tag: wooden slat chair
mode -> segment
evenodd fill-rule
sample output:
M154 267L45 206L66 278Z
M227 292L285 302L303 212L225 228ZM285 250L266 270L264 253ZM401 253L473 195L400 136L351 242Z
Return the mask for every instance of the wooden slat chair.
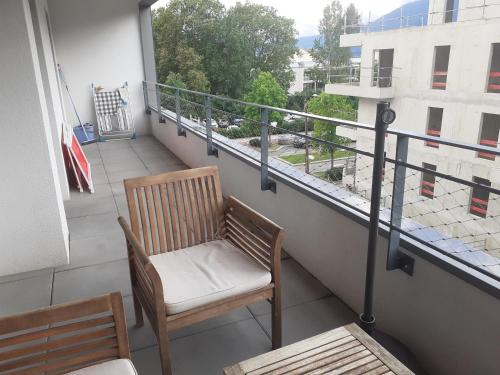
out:
M207 167L130 179L124 181L130 216L131 229L123 217L118 218L126 237L137 326L143 324L142 307L146 313L155 331L159 345L163 374L171 374L169 354L168 332L223 314L231 310L243 307L260 300L269 300L272 305L272 348L281 347L281 314L280 257L283 229L232 197L228 198L224 207L219 175L217 167Z
M0 374L29 374L116 375L137 374L130 360L130 354L121 294L114 293L96 298L58 305L0 319Z

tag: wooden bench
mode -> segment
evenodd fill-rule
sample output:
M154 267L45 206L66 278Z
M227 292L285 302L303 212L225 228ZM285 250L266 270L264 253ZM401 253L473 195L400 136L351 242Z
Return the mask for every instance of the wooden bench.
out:
M327 332L239 363L224 369L224 375L238 375L247 374L251 375L268 374L276 375L281 374L347 374L351 375L358 374L388 374L409 375L414 374L355 324L351 324Z
M137 374L130 360L130 354L121 294L113 293L91 299L53 306L17 315L0 318L0 374L61 374L96 375L100 374L113 375Z

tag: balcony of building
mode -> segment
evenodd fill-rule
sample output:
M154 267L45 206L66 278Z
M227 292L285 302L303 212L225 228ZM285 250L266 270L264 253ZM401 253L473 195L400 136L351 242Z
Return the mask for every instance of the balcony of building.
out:
M252 104L210 96L212 108L207 112L207 95L156 85L149 1L85 1L69 0L29 1L7 0L0 3L0 44L2 51L0 105L3 144L0 155L4 161L1 207L0 315L4 316L113 291L122 291L134 364L141 375L161 373L156 339L148 322L143 328L135 328L125 241L116 216L128 216L122 179L209 165L219 166L224 196L234 195L286 229L283 265L283 336L285 345L356 320L363 310L370 215L370 192L362 195L359 186L373 180L364 173L371 170L350 152L372 159L372 151L354 149L349 145L334 145L349 151L331 163L359 187L336 184L284 162L265 147L268 137L259 133L261 149L224 137L211 128L208 112L218 121L233 116L221 103L227 100L242 107ZM401 216L391 223L389 207L382 206L375 266L374 308L378 329L394 339L382 343L418 374L493 374L498 370L499 289L497 258L466 241ZM219 374L223 367L270 350L270 313L267 301L178 331L170 338L174 374ZM62 64L77 106L85 118L93 119L91 83L116 87L126 80L129 85L138 139L93 144L82 147L91 165L95 194L73 192L68 183L60 144L63 121L75 122L70 101L64 96L54 63ZM410 138L410 142L435 142L475 156L480 152L498 155L498 151L484 145L458 145L445 139L389 131L389 137ZM414 262L412 275L400 268L386 270L389 241L399 228L398 255L405 254ZM439 179L454 178L440 173L438 165L433 193L435 202L448 197L453 190ZM479 182L455 180L466 201L472 188L484 202L484 186ZM488 225L495 224L498 188L492 184L488 198ZM394 149L388 153L384 191L392 190L395 161ZM316 120L373 131L373 125L311 116L310 121ZM420 174L434 172L420 167L407 177L416 180L416 189L420 189ZM482 226L478 220L477 231L497 233L499 227ZM299 132L289 132L311 143L319 142ZM468 203L459 202L460 215L467 215ZM257 123L258 132L270 130L269 125ZM284 109L267 109L286 113Z

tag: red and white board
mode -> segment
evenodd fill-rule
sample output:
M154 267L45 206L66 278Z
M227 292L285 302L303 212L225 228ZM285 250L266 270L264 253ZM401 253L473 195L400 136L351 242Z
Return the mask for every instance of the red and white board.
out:
M80 191L83 192L83 183L84 181L91 194L94 190L91 172L91 168L82 148L74 134L72 134L69 140L64 139L63 146L66 152L64 152L65 156L67 159L68 174L71 171Z

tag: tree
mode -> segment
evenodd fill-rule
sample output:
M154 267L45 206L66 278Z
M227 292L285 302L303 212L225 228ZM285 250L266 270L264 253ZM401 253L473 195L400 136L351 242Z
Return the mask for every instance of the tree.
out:
M169 4L154 11L153 16L153 28L156 62L159 82L164 82L170 73L179 73L189 88L200 91L207 91L209 87L209 81L204 74L202 62L205 51L213 35L214 24L220 21L224 14L224 6L217 0L172 0Z
M285 91L279 84L274 76L268 72L261 72L251 85L250 90L245 97L244 100L248 102L283 108L287 102L287 97ZM260 109L253 106L247 106L245 110L246 118L251 119L256 121L260 121ZM283 114L274 111L269 114L269 121L281 123L283 119Z
M308 103L308 111L311 113L327 117L339 118L352 121L356 119L356 114L354 109L346 97L323 93L318 96L311 99ZM347 140L343 137L336 136L336 126L329 122L323 121L315 120L313 133L314 137L330 142L344 144ZM320 144L320 149L325 149L331 152L331 169L334 169L334 147L326 147Z
M360 29L359 25L361 22L361 16L359 12L352 2L347 8L345 12L345 22L346 26L345 30L347 34L359 33Z
M305 89L305 90L293 94L288 96L287 109L303 112L301 111L304 111L306 102L310 100L315 94L319 94L321 93L312 89Z
M249 88L253 78L261 72L270 72L284 89L287 90L293 78L293 73L290 67L290 62L293 56L297 52L296 41L296 32L293 20L278 15L275 8L251 3L237 3L234 7L230 8L221 22L215 26L215 35L208 48L208 52L204 59L204 66L210 81L213 92L227 95L231 97L240 98Z
M331 4L327 5L324 9L323 13L323 17L320 22L319 29L320 37L314 41L313 47L311 51L311 55L317 64L327 69L327 82L330 82L331 68L336 67L344 66L348 64L351 56L351 52L349 48L344 48L340 47L340 37L344 24L344 22L347 18L348 24L355 23L359 23L359 13L356 9L353 4L349 5L345 13L339 0L333 0Z

